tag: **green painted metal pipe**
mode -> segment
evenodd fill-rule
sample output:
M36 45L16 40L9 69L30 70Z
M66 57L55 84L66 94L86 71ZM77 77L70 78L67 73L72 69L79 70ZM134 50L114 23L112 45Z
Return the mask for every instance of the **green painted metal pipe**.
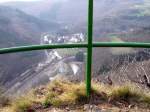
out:
M43 45L39 45L23 46L17 47L5 48L1 48L0 50L0 54L14 53L19 52L31 51L36 50L53 49L71 48L87 48L87 56L86 73L86 92L88 97L90 96L91 90L91 81L92 65L92 48L95 47L126 47L143 48L150 48L150 43L145 43L129 42L122 43L120 42L94 42L94 43L92 42L93 32L93 0L88 0L88 37L88 43L86 44L87 43L70 44L55 44L51 45L49 44Z
M93 0L89 0L88 5L88 42L87 53L87 57L86 72L86 93L89 98L91 91L91 80L92 66L92 44L93 30Z
M19 52L31 51L36 50L52 49L56 49L69 48L86 48L87 46L87 44L83 43L82 44L80 43L78 44L51 44L53 45L48 44L42 45L38 45L24 46L17 47L3 48L0 49L0 54L14 53Z
M1 48L0 50L0 54L14 53L19 52L31 51L36 50L52 49L57 49L72 48L87 48L88 46L89 45L85 43L81 44L82 43L78 44L59 44L51 45L47 44L43 45L39 45L23 46L15 47L5 48ZM146 43L134 42L124 42L126 43L118 42L94 42L92 45L92 47L126 47L141 48L150 48L150 43Z
M94 42L93 45L93 47L126 47L139 48L150 48L150 43L146 43L136 42Z
M86 70L87 68L86 77L86 84L87 96L90 96L91 86L91 77L92 65L91 67L92 63L92 48L95 47L124 47L141 48L150 48L150 43L131 42L123 42L125 43L121 42L96 42L92 43L92 37L91 35L88 41L88 44L84 43L68 44L55 44L51 45L49 44L43 45L39 45L23 46L17 47L5 48L1 48L0 50L0 54L4 54L11 53L21 52L37 50L51 49L55 49L72 48L88 48L87 56L88 60L87 58L87 63ZM93 33L88 34L90 35ZM89 47L90 45L90 49Z

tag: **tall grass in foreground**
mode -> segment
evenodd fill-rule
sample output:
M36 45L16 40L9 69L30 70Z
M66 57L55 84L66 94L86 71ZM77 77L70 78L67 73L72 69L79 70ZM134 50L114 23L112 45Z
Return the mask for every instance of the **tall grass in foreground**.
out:
M117 101L125 101L129 103L133 103L132 102L145 104L149 106L150 106L150 94L143 91L142 93L141 90L130 84L127 84L123 86L110 86L102 84L99 84L93 83L92 92L91 98L87 98L86 95L85 84L83 83L74 83L66 81L55 81L53 82L52 82L48 85L44 87L33 90L30 94L18 99L12 103L12 107L14 111L15 112L27 112L27 110L32 110L32 112L33 112L36 110L35 105L40 105L40 108L47 108L51 106L55 107L72 106L83 105L89 103L89 102L94 103L98 103L103 101L105 103L109 101L110 99L110 102Z

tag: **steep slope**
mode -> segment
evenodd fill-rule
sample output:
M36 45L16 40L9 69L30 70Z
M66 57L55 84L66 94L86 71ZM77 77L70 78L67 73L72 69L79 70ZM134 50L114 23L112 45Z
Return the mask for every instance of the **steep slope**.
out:
M94 3L94 35L97 37L102 37L106 34L113 33L122 33L126 31L130 31L132 29L139 29L144 26L147 27L145 26L150 25L145 23L147 23L149 19L148 14L149 4L148 0L123 0L125 1L119 0L95 0ZM7 3L3 4L6 5L17 8L24 11L29 14L33 15L39 18L52 21L57 21L61 23L63 23L69 26L74 31L78 31L76 32L82 31L86 32L87 11L88 10L87 6L88 6L87 0L75 0L77 1L71 0L60 0L62 1L54 0L42 0L37 2L33 2L33 5L31 6L32 2L31 4L27 2L21 3L22 2L12 3ZM36 9L40 7L40 11Z
M55 30L57 26L58 25L54 23L54 24L47 22L41 20L27 14L17 9L10 8L5 6L0 6L0 48L5 47L9 47L23 45L39 44L40 42L41 34L47 32L51 32ZM15 77L16 77L23 71L27 68L31 67L34 64L38 63L43 56L44 55L40 53L42 52L31 52L27 53L22 53L14 54L0 55L0 67L1 71L0 72L0 76L1 80L0 83L4 84L6 82L13 79Z
M2 46L2 43L1 46L2 47L4 47L7 45L7 41L13 42L12 43L12 45L11 44L8 46L14 46L13 44L18 44L20 43L16 41L21 41L24 42L19 44L21 45L25 45L23 44L27 43L25 44L30 43L36 42L34 43L39 43L41 33L48 31L52 31L55 30L57 25L54 23L49 23L36 18L32 16L28 15L21 11L20 10L7 7L3 6L0 6L0 24L1 42L5 43L5 46Z
M13 99L7 102L13 102L9 105L5 105L8 104L4 100L0 102L1 105L0 110L2 112L54 112L52 111L61 112L88 112L89 110L92 112L122 112L126 111L131 112L149 112L150 108L150 96L148 92L143 90L142 90L135 85L131 83L132 84L125 84L122 86L110 86L106 84L98 83L93 82L92 85L91 94L88 98L86 94L85 84L76 82L77 83L71 82L66 80L61 78L61 79L53 81L47 85L38 87L33 90L30 90L29 93L23 94L18 98L11 98ZM4 96L6 97L1 97L1 99L5 99L8 97Z
M147 0L95 0L94 3L94 36L96 41L110 41L115 37L120 38L124 38L121 40L126 41L132 41L149 42L150 40L149 35L150 37L150 25L149 21L150 19L149 10L149 6L150 2ZM56 21L62 24L63 27L67 25L70 32L86 32L87 26L86 21L87 23L87 0L65 0L60 2L59 0L58 1L48 0L42 0L42 1L30 3L26 2L16 2L3 4L3 5L7 5L12 7L17 8L31 15L33 15L41 19L42 19L55 22ZM118 57L118 54L113 54L115 50L115 49L110 48L106 49L104 48L100 48L102 49L95 49L94 54L93 65L94 63L94 72L97 72L102 65L103 68L103 64L110 65L112 61L112 57L114 57L118 59L116 61L120 59L119 55ZM131 54L137 54L134 52L138 49L131 49L131 51L124 54L122 55ZM120 51L122 52L122 48L118 49L116 49L117 53ZM60 33L61 31L57 32Z

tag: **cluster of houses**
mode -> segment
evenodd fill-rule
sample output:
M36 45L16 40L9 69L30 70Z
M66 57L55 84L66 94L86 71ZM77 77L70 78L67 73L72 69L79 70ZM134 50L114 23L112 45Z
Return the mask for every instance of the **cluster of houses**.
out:
M48 34L46 34L43 36L42 37L42 44L46 44L59 43L75 43L84 42L85 41L85 37L83 33L78 33L74 34L66 36L56 36Z

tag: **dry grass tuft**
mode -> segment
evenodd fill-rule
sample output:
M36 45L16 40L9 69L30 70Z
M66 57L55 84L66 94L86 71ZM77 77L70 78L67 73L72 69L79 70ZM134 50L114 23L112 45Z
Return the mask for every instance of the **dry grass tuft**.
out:
M82 99L86 97L85 90L85 85L83 83L77 84L69 82L65 82L55 81L53 83L48 86L49 92L46 98L45 99L44 104L46 107L50 105L56 106L60 106L74 104L79 103L77 102L81 101L80 99L82 98ZM84 101L83 99L82 102L83 101Z
M142 90L131 84L127 84L123 86L121 86L113 87L112 91L110 92L109 97L110 99L116 101L117 99L117 101L121 100L126 101L129 103L131 102L142 103L149 105L150 105L150 94L146 92L143 90Z
M12 108L14 112L29 112L27 111L32 110L32 112L35 110L31 109L32 105L33 102L29 99L24 97L18 99L12 103Z
M112 91L109 96L114 100L126 100L126 102L129 98L138 97L139 97L138 93L134 92L136 91L131 91L129 87L127 86L123 86L119 87L115 87Z
M42 106L39 108L47 108L51 106L58 107L68 106L72 105L76 106L77 105L82 105L86 104L90 102L93 104L105 102L105 103L110 100L111 101L122 101L122 100L130 103L131 102L139 102L143 104L146 104L150 106L150 94L147 93L143 91L141 94L141 90L130 84L127 84L123 86L112 86L101 84L93 83L91 98L87 98L86 94L85 85L84 83L74 83L67 81L63 81L57 80L52 82L49 85L33 90L30 94L20 98L13 102L12 105L14 112L26 112L30 110L30 111L34 112L35 108L33 107L36 106L36 103L40 104Z

